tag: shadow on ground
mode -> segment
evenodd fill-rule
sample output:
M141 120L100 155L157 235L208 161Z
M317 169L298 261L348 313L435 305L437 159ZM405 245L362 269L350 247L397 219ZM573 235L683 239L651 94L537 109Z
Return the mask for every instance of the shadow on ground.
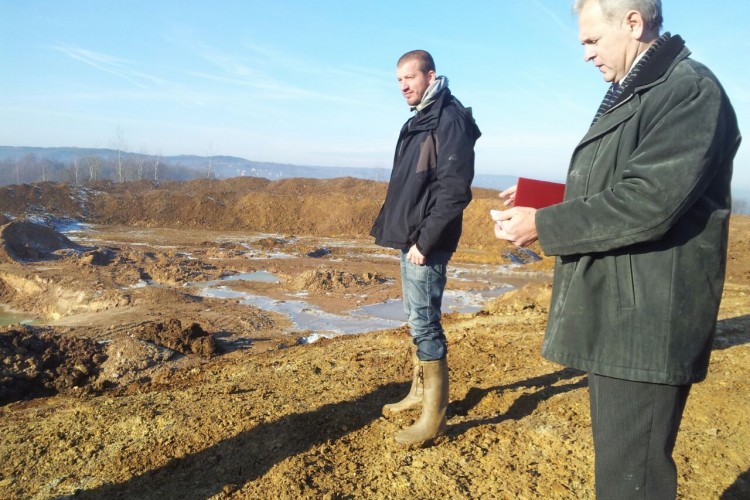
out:
M474 427L490 424L497 424L508 419L519 420L530 415L540 403L555 395L587 387L587 378L584 373L573 369L563 369L555 372L528 379L511 384L483 389L471 388L463 400L452 402L451 407L453 414L465 416L487 395L494 392L513 391L521 388L532 389L539 389L532 393L525 394L517 398L506 412L490 417L472 420L451 426L448 431L449 435L459 435ZM557 386L559 382L568 380L572 382Z
M116 498L163 499L178 496L183 499L206 498L219 493L226 487L232 490L265 474L271 467L289 457L296 455L325 442L339 439L379 418L383 402L396 397L406 388L406 384L391 383L354 400L325 405L313 411L290 415L273 422L259 424L252 429L191 455L173 460L161 467L147 472L122 483L107 485L90 490L76 492L75 498L91 499ZM311 434L310 429L317 429Z
M750 469L749 469L739 476L731 486L724 491L720 498L722 500L747 500L750 496Z
M745 344L750 343L750 314L736 317L724 319L718 322L716 335L713 346L714 349L724 349Z

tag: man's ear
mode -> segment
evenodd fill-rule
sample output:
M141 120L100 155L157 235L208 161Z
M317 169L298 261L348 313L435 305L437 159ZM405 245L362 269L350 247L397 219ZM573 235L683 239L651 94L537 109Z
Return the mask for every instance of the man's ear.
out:
M431 70L429 72L428 70L429 83L431 84L437 79L437 75L435 71Z
M641 39L644 34L645 28L645 24L641 13L635 10L629 10L626 14L623 22L630 35L633 39L641 41Z

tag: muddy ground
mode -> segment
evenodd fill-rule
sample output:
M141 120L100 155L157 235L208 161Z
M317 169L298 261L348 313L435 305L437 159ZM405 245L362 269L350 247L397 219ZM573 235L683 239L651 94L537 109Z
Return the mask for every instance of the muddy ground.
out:
M279 282L223 281L229 291L247 292L282 300L302 300L336 314L401 296L398 265L392 253L373 246L366 233L385 192L385 184L350 179L267 181L258 178L167 184L108 184L79 188L51 184L0 187L0 303L34 320L33 324L0 327L0 498L588 498L593 498L593 461L585 374L547 362L539 356L550 292L551 258L535 261L493 239L486 212L496 204L497 191L478 190L467 212L465 235L452 267L478 271L471 279L450 279L449 290L480 290L492 285L480 273L493 273L517 288L487 302L476 312L446 314L444 324L449 341L450 393L447 435L428 448L406 449L393 441L393 434L419 416L416 412L385 419L379 412L383 404L400 398L409 388L409 338L405 327L299 343L315 332L296 328L288 316L253 307L236 298L212 298L200 293L206 282L255 271L274 273ZM750 498L750 216L736 216L731 220L730 255L718 333L707 380L693 388L676 449L681 499ZM89 223L67 232L61 223Z

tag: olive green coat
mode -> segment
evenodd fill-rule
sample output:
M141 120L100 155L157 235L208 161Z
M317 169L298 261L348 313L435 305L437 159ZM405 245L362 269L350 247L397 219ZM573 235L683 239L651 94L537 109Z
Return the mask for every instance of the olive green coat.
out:
M726 259L732 161L741 140L733 109L715 76L704 66L688 57L690 53L678 36L667 42L667 58L662 54L646 64L629 95L594 124L574 150L568 173L564 202L537 211L536 221L540 244L547 255L557 255L550 315L542 352L547 359L592 373L630 380L678 385L701 381L706 374L723 285Z

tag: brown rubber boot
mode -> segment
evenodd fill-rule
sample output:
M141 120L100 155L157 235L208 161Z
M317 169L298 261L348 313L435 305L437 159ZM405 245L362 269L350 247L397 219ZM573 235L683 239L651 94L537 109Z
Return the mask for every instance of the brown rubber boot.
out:
M397 433L395 438L398 443L412 445L422 445L435 438L444 434L447 428L446 413L448 402L448 371L447 358L435 361L420 361L420 367L423 371L424 383L423 408L421 416L415 424Z
M412 384L409 392L401 401L384 405L382 412L385 416L421 406L423 398L424 385L421 368L416 353L416 349L412 349L413 373Z

